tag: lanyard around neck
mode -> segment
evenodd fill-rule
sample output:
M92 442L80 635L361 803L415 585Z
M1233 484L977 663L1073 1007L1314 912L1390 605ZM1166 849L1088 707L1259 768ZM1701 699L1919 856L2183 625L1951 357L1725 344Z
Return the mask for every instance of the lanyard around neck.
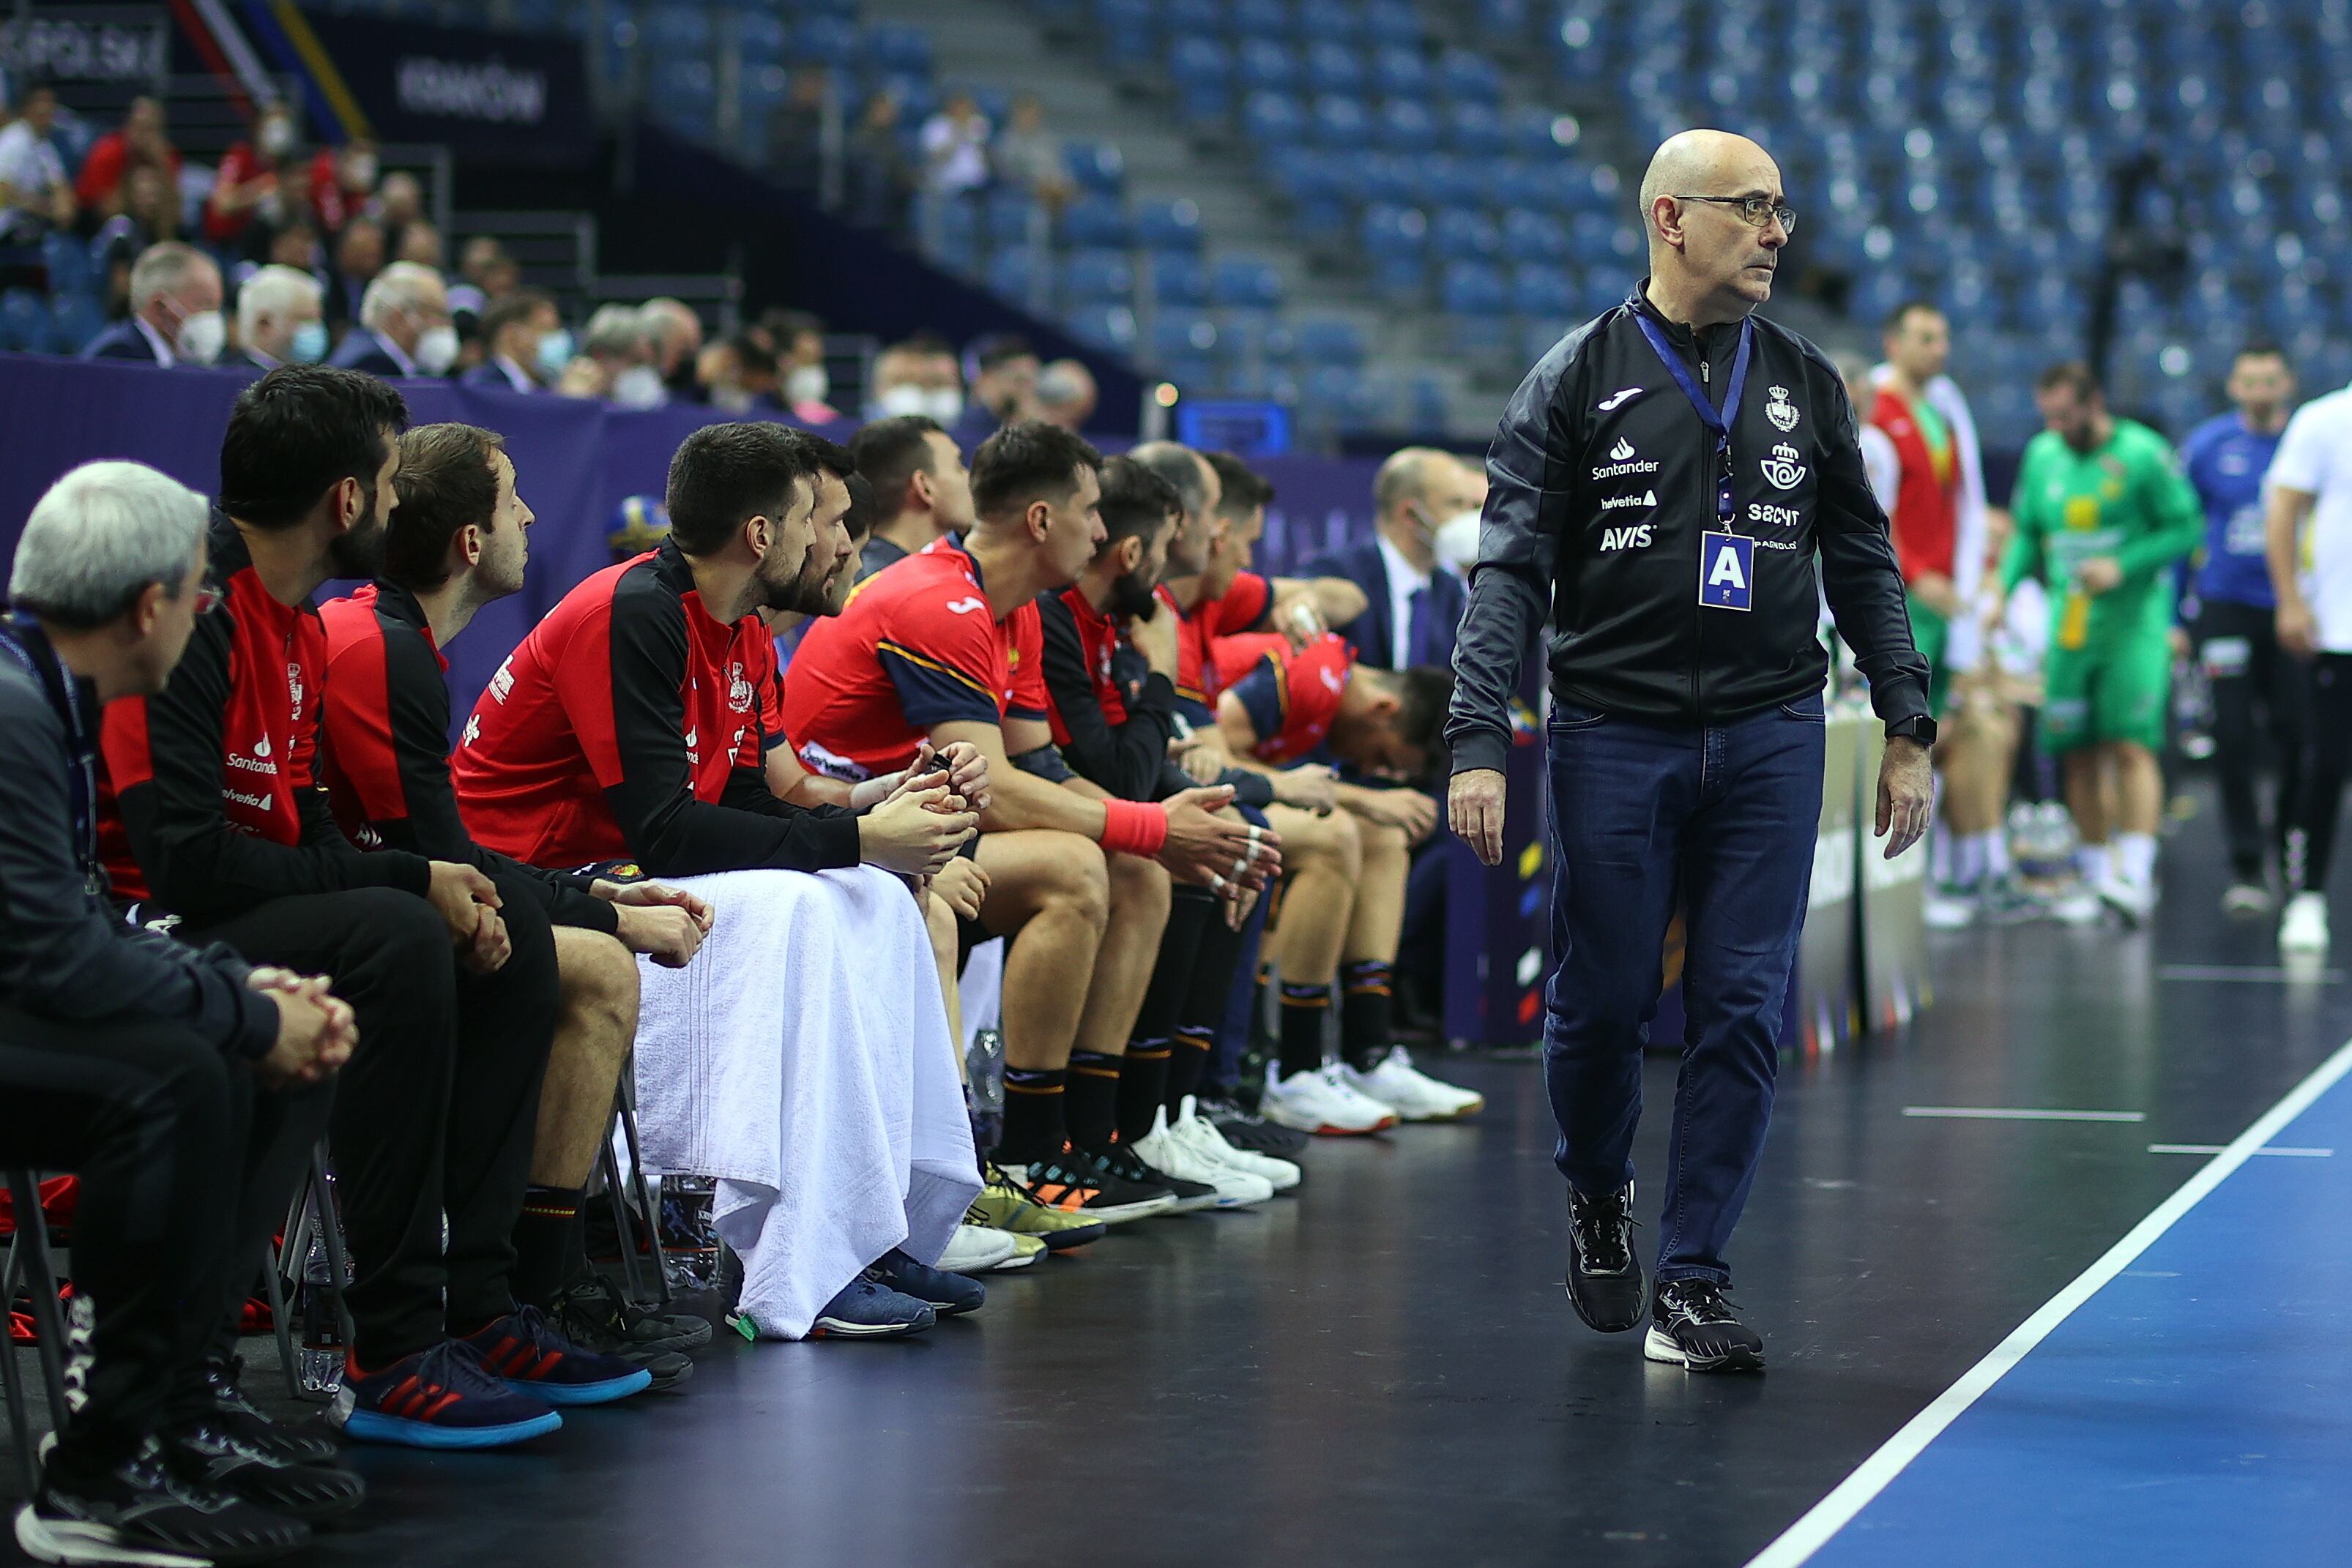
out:
M1753 319L1743 319L1723 408L1717 410L1683 360L1667 340L1662 329L1647 313L1636 311L1633 315L1644 336L1706 426L1715 434L1717 461L1717 514L1719 522L1727 526L1734 513L1730 433L1736 422L1751 359L1753 341Z

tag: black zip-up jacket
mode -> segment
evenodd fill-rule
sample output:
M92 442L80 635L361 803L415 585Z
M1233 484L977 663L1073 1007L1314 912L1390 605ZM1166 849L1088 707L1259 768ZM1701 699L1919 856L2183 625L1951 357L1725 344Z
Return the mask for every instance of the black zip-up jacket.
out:
M593 878L530 866L476 844L461 819L449 773L448 741L451 712L445 664L418 598L403 585L383 578L352 597L332 601L320 611L328 645L322 713L328 791L338 820L353 841L367 849L387 848L470 865L536 897L553 925L615 934L619 917L614 904L593 895Z
M9 761L0 771L0 998L35 1016L77 1023L184 1023L227 1054L256 1060L267 1054L276 1040L278 1016L275 1005L246 986L249 967L223 944L198 950L162 933L127 925L103 894L95 830L94 779L98 706L94 692L62 667L37 628L19 621L13 639L36 666L29 672L11 651L0 649L0 751Z
M1775 323L1755 317L1753 354L1732 436L1733 531L1752 540L1752 609L1743 612L1699 603L1701 533L1717 529L1716 440L1641 329L1637 311L1658 324L1718 410L1725 400L1741 330L1738 322L1692 331L1664 321L1639 288L1623 303L1565 338L1534 367L1507 406L1488 457L1490 491L1455 658L1456 687L1446 731L1455 771L1501 768L1512 740L1508 707L1528 644L1550 611L1549 665L1554 699L1660 723L1727 724L1820 692L1829 665L1817 634L1821 590L1870 685L1876 714L1890 724L1927 713L1927 664L1914 645L1886 519L1867 482L1853 411L1836 370L1816 347Z

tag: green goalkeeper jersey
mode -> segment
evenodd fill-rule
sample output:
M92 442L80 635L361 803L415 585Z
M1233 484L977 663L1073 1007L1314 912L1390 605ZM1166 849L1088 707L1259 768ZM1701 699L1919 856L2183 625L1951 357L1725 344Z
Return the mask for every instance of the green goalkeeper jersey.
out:
M2170 566L2192 554L2203 536L2203 514L2196 495L2180 473L2171 447L2150 428L2118 417L2109 439L2088 454L2076 452L2053 432L2039 433L2026 446L2011 504L2016 530L2001 567L2004 590L2031 576L2045 582L2054 605L2050 646L2067 651L2114 644L2130 638L2163 634L2170 623L2175 598ZM2122 570L2122 582L2104 595L2092 596L2076 585L2080 564L2097 557L2114 557Z

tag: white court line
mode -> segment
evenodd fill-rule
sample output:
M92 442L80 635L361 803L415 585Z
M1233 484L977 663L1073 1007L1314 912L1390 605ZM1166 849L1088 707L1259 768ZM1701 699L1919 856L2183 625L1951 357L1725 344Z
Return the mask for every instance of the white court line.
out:
M2145 1112L2088 1111L2052 1109L1908 1106L1903 1108L1904 1116L1916 1118L2118 1123L2138 1123L2146 1120Z
M2309 983L2341 984L2345 978L2345 970L2334 968L2294 968L2280 967L2181 965L2160 966L2158 977L2162 981L2264 983Z
M2185 1144L2150 1144L2146 1151L2151 1154L2213 1155L2224 1152L2224 1145ZM2333 1148L2282 1146L2267 1146L2252 1151L2254 1155L2297 1157L2332 1157L2336 1152Z
M1809 1560L1900 1474L1931 1442L2095 1292L2112 1281L2223 1181L2348 1072L2352 1072L2352 1040L2347 1043L2205 1166L2097 1260L2017 1328L1963 1376L1907 1423L1843 1482L1748 1563L1748 1568L1794 1568Z

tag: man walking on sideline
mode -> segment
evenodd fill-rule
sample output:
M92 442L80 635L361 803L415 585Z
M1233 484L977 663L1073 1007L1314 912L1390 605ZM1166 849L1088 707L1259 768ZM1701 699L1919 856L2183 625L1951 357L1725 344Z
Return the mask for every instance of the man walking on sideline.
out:
M1763 1341L1729 1311L1725 1251L1753 1178L1771 1106L1781 1008L1806 904L1822 789L1824 653L1814 636L1821 584L1888 727L1875 818L1891 859L1921 837L1933 802L1927 664L1914 646L1886 520L1865 476L1854 413L1837 371L1816 348L1771 322L1755 319L1794 221L1776 163L1750 140L1693 130L1660 147L1641 186L1652 276L1623 303L1567 337L1538 362L1508 404L1489 455L1491 487L1455 660L1450 814L1454 830L1491 866L1502 857L1509 704L1528 636L1551 605L1549 762L1557 862L1545 1059L1571 1216L1569 1294L1580 1318L1602 1332L1626 1332L1650 1315L1645 1355L1696 1371L1762 1369ZM1633 1137L1647 1027L1663 986L1662 947L1678 890L1686 904L1685 1040L1654 1298L1632 1247Z

